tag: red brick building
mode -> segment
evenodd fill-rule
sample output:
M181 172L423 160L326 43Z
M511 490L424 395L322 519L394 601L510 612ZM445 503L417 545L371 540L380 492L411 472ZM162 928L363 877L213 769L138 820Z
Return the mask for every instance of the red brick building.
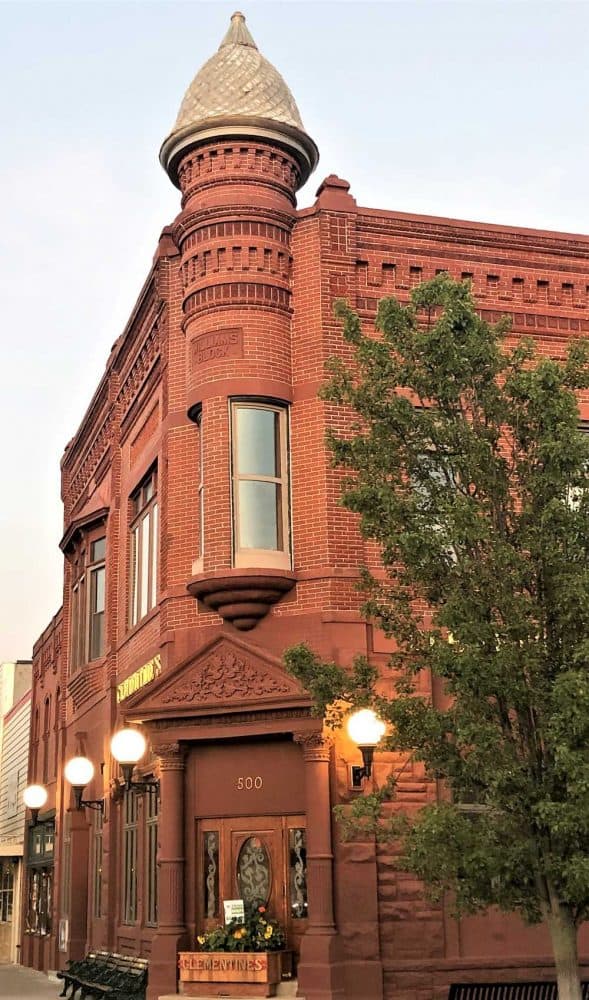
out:
M177 952L194 946L195 935L221 918L223 900L246 895L252 864L270 910L284 923L297 960L299 994L311 1000L441 997L451 981L550 977L551 958L547 933L493 913L455 923L445 908L428 905L414 880L396 869L392 849L369 842L341 844L330 807L359 793L350 786L350 768L360 755L343 733L326 740L304 694L280 665L284 647L305 639L319 653L345 664L359 651L385 665L387 641L360 617L354 584L359 563L375 561L375 550L360 539L353 517L338 506L339 480L324 449L325 428L338 415L317 397L326 359L344 349L332 308L335 297L347 297L370 328L380 296L407 298L412 286L442 270L471 280L484 317L513 316L514 334L533 334L542 351L558 358L570 338L589 332L589 238L359 208L346 181L331 175L320 184L314 206L297 212L295 196L319 159L284 80L259 52L237 13L218 52L205 64L187 91L176 124L161 150L161 163L181 193L181 211L160 237L154 261L127 326L116 342L92 400L62 459L64 606L35 646L30 779L47 784L49 800L30 829L24 963L53 970L92 947L150 956L150 997L176 993ZM159 781L159 789L121 791L109 739L124 723L141 724L150 745L134 776ZM63 763L79 753L88 756L96 768L84 798L104 802L104 808L74 809ZM417 766L404 770L400 797L412 809L437 794ZM396 760L376 754L375 777L380 783Z

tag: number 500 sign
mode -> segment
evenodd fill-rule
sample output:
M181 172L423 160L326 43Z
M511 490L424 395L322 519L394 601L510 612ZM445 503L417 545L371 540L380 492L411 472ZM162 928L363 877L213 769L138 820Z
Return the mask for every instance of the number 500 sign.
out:
M259 775L248 775L246 776L240 776L236 778L236 790L260 790L263 786L263 778Z

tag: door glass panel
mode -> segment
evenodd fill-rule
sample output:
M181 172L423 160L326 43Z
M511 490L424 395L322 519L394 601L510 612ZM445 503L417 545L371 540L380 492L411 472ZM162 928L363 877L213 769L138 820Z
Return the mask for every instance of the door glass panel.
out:
M271 883L270 856L261 838L253 836L246 839L241 847L237 861L237 881L241 898L243 898L245 905L254 908L267 905L270 895Z
M306 832L304 828L293 828L288 830L289 842L289 874L290 914L292 919L301 919L308 917L307 886L306 848Z
M205 831L203 835L204 839L204 912L207 919L219 916L219 835L217 831Z

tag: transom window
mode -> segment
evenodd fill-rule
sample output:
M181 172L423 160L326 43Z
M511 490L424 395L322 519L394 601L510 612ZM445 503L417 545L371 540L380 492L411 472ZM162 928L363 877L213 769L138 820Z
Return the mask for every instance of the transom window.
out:
M280 568L290 568L288 453L287 448L287 412L284 407L262 403L233 401L232 406L232 448L234 559L235 566L274 566Z
M158 540L157 471L153 469L131 496L131 576L130 599L130 627L134 626L154 608L157 598Z

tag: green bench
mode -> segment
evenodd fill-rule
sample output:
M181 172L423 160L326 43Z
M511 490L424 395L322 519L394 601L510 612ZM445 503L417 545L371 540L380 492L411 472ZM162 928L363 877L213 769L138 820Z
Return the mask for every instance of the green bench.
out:
M67 969L57 973L58 978L63 979L64 985L59 997L66 997L70 988L69 1000L73 1000L77 992L80 991L80 1000L84 1000L88 997L110 1000L143 1000L147 983L148 965L147 959L99 951L93 951L80 960L69 960Z

